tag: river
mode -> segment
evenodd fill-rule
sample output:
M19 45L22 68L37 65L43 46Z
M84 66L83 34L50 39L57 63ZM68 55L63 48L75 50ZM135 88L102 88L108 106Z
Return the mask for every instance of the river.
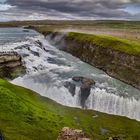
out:
M15 51L19 53L23 58L23 62L26 68L26 74L22 76L16 78L10 82L14 84L22 86L33 90L39 93L43 96L45 96L56 101L57 102L67 106L76 107L80 107L79 101L80 87L76 86L76 93L74 98L69 91L63 84L67 81L71 81L72 76L81 76L94 79L97 84L91 89L91 93L86 102L86 107L89 109L93 109L98 111L122 116L126 116L130 118L135 119L140 121L140 91L137 89L116 79L112 78L102 71L88 64L83 62L77 58L69 54L59 50L56 46L50 45L48 40L42 35L32 30L27 31L22 28L0 28L0 51ZM42 46L37 42L41 42Z

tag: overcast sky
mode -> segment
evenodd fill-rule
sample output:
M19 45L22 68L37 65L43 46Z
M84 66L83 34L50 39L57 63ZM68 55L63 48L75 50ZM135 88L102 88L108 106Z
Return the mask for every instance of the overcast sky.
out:
M74 19L74 20L78 19L82 19L82 20L86 19L90 20L91 19L117 19L136 20L140 20L140 0L0 0L0 21L15 20L28 20L49 19L58 19L56 20L63 19Z

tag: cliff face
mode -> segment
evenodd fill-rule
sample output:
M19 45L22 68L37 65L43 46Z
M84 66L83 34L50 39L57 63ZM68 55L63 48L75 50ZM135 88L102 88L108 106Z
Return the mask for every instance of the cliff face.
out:
M0 55L0 77L6 78L10 78L11 79L15 77L21 73L24 72L24 68L21 60L21 56L14 52L1 52Z
M64 35L61 39L63 40L57 40L58 36L60 36L60 33L52 33L54 34L50 36L53 44L55 40L55 44L62 47L60 49L69 53L79 58L83 61L88 63L103 70L111 76L112 76L123 81L136 87L140 89L140 57L139 52L137 52L133 51L133 48L129 48L132 49L132 53L131 55L131 50L127 50L126 47L131 44L123 44L123 42L118 42L121 44L119 45L124 47L123 49L125 50L121 50L118 45L113 48L112 46L115 45L112 41L109 45L111 46L107 46L108 44L99 43L99 41L95 40L89 40L85 35L80 38L77 37L77 33L73 33L73 37L69 34ZM114 43L118 43L116 40ZM105 45L105 46L102 45L106 44ZM130 46L128 46L128 47L132 47Z

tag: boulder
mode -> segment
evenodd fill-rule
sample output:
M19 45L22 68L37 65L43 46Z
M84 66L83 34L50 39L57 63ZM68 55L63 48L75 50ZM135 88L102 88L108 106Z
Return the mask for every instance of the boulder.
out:
M90 140L90 139L86 137L85 133L81 130L76 129L72 129L68 127L64 127L61 131L59 136L58 136L57 140Z

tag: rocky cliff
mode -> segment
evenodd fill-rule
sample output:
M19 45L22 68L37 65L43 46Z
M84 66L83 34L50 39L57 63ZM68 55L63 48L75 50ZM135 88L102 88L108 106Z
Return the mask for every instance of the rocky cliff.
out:
M91 35L78 33L69 33L65 34L56 32L53 33L49 32L44 35L49 35L51 42L52 43L58 46L62 50L67 52L79 58L83 61L86 62L103 70L111 76L132 85L137 88L140 89L140 46L138 43L112 37Z
M22 73L23 71L24 73L24 68L22 63L21 56L19 55L15 52L0 52L0 77L9 78L11 79L17 76L17 75Z

